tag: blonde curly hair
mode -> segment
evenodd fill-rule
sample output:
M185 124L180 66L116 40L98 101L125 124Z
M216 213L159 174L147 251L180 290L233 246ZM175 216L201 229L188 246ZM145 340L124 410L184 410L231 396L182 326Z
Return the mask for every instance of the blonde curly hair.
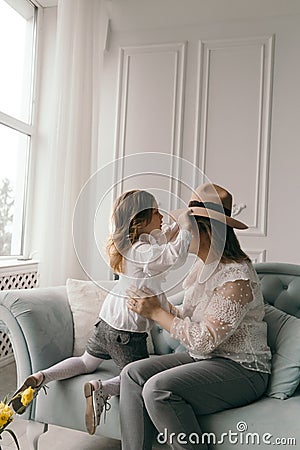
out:
M153 195L146 191L140 190L132 190L124 193L115 201L112 214L113 231L109 237L106 248L108 253L110 266L115 273L123 273L124 254L139 238L141 232L141 228L147 225L151 222L153 210L156 204L156 201Z

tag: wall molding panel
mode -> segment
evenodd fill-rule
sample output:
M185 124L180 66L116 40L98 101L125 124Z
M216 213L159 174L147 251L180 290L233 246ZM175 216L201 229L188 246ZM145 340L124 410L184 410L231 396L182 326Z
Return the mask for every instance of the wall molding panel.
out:
M186 65L186 43L182 42L176 43L122 47L119 50L119 67L118 96L116 113L115 158L120 160L115 172L114 180L117 185L114 193L115 198L124 189L122 180L126 179L130 172L125 166L123 158L131 154L150 152L167 153L172 156L181 157L182 153L184 97ZM169 171L168 189L175 194L170 200L168 207L172 209L177 207L176 200L179 194L179 186L180 166L178 158L174 158Z
M269 155L271 119L272 84L274 65L273 57L274 49L274 35L245 38L199 41L198 51L197 104L195 122L195 140L193 160L195 165L200 168L204 175L202 180L194 179L195 186L204 181L205 177L231 187L233 192L240 192L240 185L245 185L240 201L252 207L242 211L239 218L249 224L249 229L242 235L255 236L266 236L267 232Z
M245 250L246 254L250 257L252 262L255 263L267 262L266 261L266 249L262 249L260 250Z
M299 244L292 235L282 239L285 216L278 216L278 205L285 205L289 210L290 223L300 223L300 209L295 207L299 185L300 152L298 152L300 104L299 90L300 68L299 50L300 36L299 18L300 6L290 7L287 2L277 1L273 9L259 4L265 2L247 2L247 8L241 8L238 0L233 0L224 11L215 8L214 2L208 2L204 9L201 1L185 2L174 0L174 12L163 19L161 6L150 3L148 12L142 18L140 0L132 0L124 5L120 0L108 11L112 26L101 69L101 82L98 165L112 162L116 171L109 176L108 187L111 199L126 189L142 187L156 195L161 210L186 207L193 190L203 182L212 182L226 187L233 195L235 217L248 225L248 229L237 231L237 235L243 246L256 261L266 260L299 264ZM54 46L45 40L46 62L52 63ZM49 33L55 33L56 19L53 15L46 20ZM43 110L43 82L41 104ZM50 122L44 117L45 127ZM100 180L99 192L104 183ZM182 13L186 9L188 16Z

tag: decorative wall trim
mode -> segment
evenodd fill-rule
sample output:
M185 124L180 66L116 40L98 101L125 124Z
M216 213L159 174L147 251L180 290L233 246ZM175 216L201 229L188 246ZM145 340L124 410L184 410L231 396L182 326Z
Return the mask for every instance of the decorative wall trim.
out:
M233 204L232 207L232 217L235 217L239 215L242 211L242 210L246 208L248 206L244 203L239 203L241 204Z
M160 53L173 54L174 58L174 89L172 124L171 148L170 155L180 157L182 156L183 122L184 99L186 64L186 42L151 45L132 46L120 48L119 55L119 73L116 118L115 149L115 160L120 159L114 174L114 199L122 192L123 184L118 182L124 178L124 166L122 158L126 156L125 140L126 136L127 109L128 101L128 88L130 76L130 68L131 56L139 54ZM169 189L174 195L170 200L169 209L177 208L180 187L178 181L181 169L177 157L172 163ZM174 196L176 200L174 203Z
M258 263L265 262L266 260L266 249L262 249L260 250L245 250L245 252L251 259L253 263Z
M257 156L257 166L255 184L255 211L252 224L250 224L249 229L242 235L255 236L266 236L267 230L269 167L270 132L272 93L272 86L274 66L274 36L268 36L233 39L199 41L198 56L198 74L197 101L195 123L195 138L193 162L205 175L206 171L207 143L207 123L209 102L210 62L212 52L233 47L245 47L245 51L250 46L258 46L261 56L260 60L261 64L259 68L260 72L259 110L258 119L258 139L256 152ZM204 181L193 179L195 186Z

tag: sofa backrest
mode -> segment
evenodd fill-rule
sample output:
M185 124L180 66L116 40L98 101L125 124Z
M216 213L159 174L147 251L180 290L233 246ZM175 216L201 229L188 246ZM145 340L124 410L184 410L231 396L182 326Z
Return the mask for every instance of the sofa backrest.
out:
M261 282L261 286L265 302L268 303L285 312L296 317L300 318L300 265L289 264L285 263L258 263L254 265ZM175 340L164 330L160 326L155 325L151 332L155 353L160 354L170 353L183 351L184 347ZM169 298L173 304L178 305L182 303L183 299L183 291Z
M258 263L254 265L261 282L261 286L265 302L274 306L278 309L296 317L300 318L300 265L289 264L285 263Z

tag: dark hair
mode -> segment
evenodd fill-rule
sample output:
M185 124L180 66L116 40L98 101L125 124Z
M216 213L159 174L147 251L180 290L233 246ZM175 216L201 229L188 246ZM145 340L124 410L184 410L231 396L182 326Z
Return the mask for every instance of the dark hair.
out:
M115 201L112 214L112 221L114 229L108 240L107 247L107 252L109 256L110 265L114 272L122 272L124 256L124 252L129 249L132 244L138 240L140 233L140 228L147 225L151 222L153 210L155 206L156 201L153 195L146 191L138 190L132 190L124 193Z
M250 261L250 259L246 253L241 249L240 244L233 228L223 223L216 220L207 218L205 217L195 216L196 221L198 226L199 232L204 232L208 237L213 251L219 254L222 250L221 257L221 262L225 263L234 262ZM213 228L213 234L212 231L212 226ZM224 231L224 226L226 227Z

